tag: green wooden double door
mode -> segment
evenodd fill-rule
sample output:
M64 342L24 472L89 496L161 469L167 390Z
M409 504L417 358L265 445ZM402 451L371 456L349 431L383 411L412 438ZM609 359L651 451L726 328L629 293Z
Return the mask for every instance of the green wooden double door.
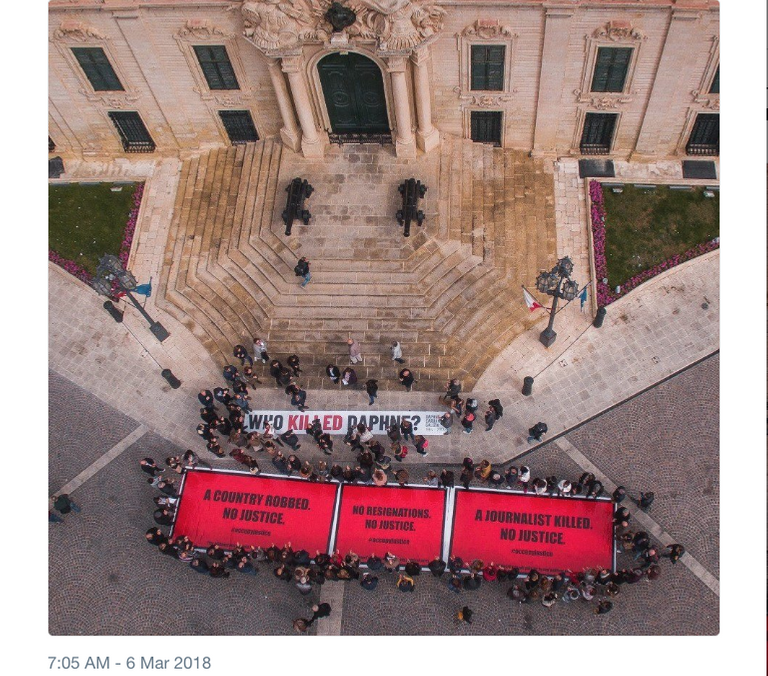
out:
M381 70L375 62L359 54L350 52L344 55L336 53L324 57L317 66L333 134L381 134L390 132Z

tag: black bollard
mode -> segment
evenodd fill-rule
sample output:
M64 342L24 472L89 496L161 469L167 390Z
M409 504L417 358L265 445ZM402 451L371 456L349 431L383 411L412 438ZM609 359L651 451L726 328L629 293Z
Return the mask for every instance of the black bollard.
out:
M596 328L601 328L606 314L606 310L605 307L599 307L595 318L592 325Z
M529 376L524 377L524 382L522 390L522 394L525 396L531 396L534 382L534 378Z
M161 371L162 376L170 385L174 389L178 389L181 384L180 380L174 376L171 370L166 368Z
M113 305L115 304L108 300L104 302L103 307L112 317L117 323L121 323L123 320L123 312Z

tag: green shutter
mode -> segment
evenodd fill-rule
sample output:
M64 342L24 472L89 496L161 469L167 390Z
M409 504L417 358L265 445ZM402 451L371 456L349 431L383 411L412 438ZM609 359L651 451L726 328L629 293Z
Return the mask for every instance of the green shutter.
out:
M113 69L107 57L102 48L72 48L72 51L82 69L95 91L123 91L124 89Z
M591 88L591 92L619 92L623 91L632 54L632 48L599 47L597 52Z
M486 91L490 90L497 91L503 90L504 76L505 46L501 45L483 46L474 44L471 48L471 82L470 86L472 90Z
M229 90L240 89L225 47L217 45L211 46L205 45L193 47L210 90Z

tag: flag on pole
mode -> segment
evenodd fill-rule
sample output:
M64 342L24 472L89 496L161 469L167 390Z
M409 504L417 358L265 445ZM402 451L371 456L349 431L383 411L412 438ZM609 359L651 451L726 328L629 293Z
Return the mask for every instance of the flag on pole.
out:
M580 303L580 309L583 313L584 309L584 306L587 300L588 287L586 284L582 291L579 295Z
M534 311L536 309L544 308L523 286L523 290L524 298L525 302L530 311Z

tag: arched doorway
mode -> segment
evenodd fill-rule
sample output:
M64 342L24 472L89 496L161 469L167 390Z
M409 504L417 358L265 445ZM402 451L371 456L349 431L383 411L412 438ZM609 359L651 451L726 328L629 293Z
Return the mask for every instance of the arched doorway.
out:
M358 53L350 52L345 54L337 53L330 54L320 60L317 67L333 135L363 135L386 134L390 132L382 74L378 65L370 59Z

